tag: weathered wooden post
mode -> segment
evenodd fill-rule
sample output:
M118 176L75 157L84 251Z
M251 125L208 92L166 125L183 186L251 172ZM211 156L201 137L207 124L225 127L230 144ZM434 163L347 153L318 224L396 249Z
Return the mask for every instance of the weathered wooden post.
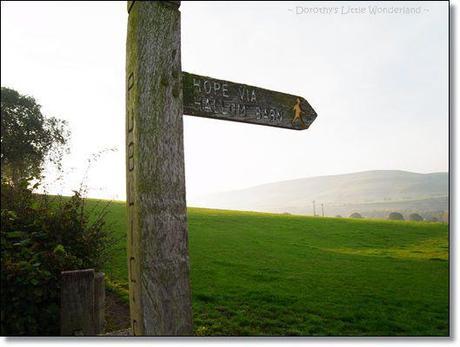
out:
M94 307L93 311L94 329L95 334L100 334L104 333L105 325L105 283L104 279L105 279L104 273L100 272L96 272L94 276Z
M189 279L188 238L185 193L183 138L183 120L179 1L128 1L128 18L126 77L126 151L128 219L128 254L131 326L134 335L187 335L192 333L191 293Z
M61 335L66 336L82 336L95 335L103 333L105 322L105 296L104 273L101 272L95 273L93 268L84 270L62 271L61 276L60 325Z
M61 273L61 295L60 316L61 336L88 335L95 335L94 324L94 269L85 270L65 271Z

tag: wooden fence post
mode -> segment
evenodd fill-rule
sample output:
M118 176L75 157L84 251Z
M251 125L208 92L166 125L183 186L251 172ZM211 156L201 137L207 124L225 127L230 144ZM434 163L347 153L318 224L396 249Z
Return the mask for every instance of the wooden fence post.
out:
M93 315L94 319L94 326L95 334L100 334L104 333L105 325L105 290L104 273L100 272L95 274L94 283L94 311Z
M104 274L100 272L95 273L93 269L87 269L85 270L65 271L61 273L61 290L60 319L61 335L66 336L89 336L103 333L105 321L105 295Z
M65 271L61 273L61 298L60 313L61 335L65 336L86 335L95 335L93 320L94 312L94 269L85 270Z

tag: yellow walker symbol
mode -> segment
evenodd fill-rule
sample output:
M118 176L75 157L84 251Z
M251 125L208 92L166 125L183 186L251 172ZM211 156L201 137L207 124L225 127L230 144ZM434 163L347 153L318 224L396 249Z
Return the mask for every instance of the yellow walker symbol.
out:
M302 113L303 112L300 104L301 102L299 98L298 99L297 97L295 106L293 107L294 113L294 117L291 122L291 123L294 128L294 123L299 119L302 125L302 128L305 129L306 127L306 125L303 120L301 115Z

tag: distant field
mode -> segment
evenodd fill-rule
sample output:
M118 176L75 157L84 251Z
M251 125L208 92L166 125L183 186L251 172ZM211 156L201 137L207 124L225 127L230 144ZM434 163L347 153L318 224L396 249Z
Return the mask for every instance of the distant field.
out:
M437 335L446 336L448 331L448 228L446 224L434 223L398 222L307 217L191 208L189 212L189 233L194 321L194 333L200 335L339 335L358 336L407 335L416 336ZM113 260L105 270L110 277L127 287L126 245L125 230L126 216L124 203L114 202L110 208L109 220L118 239Z

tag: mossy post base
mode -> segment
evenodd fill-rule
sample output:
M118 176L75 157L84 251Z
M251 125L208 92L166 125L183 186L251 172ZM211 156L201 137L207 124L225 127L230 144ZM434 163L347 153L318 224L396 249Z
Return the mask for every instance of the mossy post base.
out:
M191 294L189 280L188 239L185 194L183 139L183 120L179 1L164 2L128 1L129 18L128 23L126 77L126 155L128 218L128 256L131 324L134 335L188 335L192 333Z

